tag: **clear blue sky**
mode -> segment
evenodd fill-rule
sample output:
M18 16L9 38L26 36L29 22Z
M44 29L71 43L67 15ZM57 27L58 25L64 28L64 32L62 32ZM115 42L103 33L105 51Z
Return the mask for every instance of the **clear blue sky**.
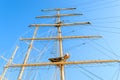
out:
M74 11L73 12L76 13L82 13L85 15L78 17L72 18L65 18L65 22L88 21L89 21L93 24L87 27L86 26L82 26L86 28L82 28L80 32L79 31L75 33L71 34L72 35L78 33L81 35L102 35L103 37L104 38L97 41L89 41L88 39L85 41L81 41L79 44L86 43L86 46L82 48L82 47L74 49L70 52L73 53L75 49L76 50L81 49L78 51L82 51L79 53L88 53L89 49L91 53L96 53L96 54L81 54L81 56L86 56L80 58L86 59L92 59L92 58L97 59L99 55L100 56L104 56L102 54L100 55L97 54L101 53L107 53L104 55L109 55L115 59L115 58L119 59L120 58L115 56L118 55L120 55L120 9L120 1L118 0L91 0L93 1L87 0L82 1L78 0L41 0L43 1L37 0L0 0L0 55L6 55L7 59L10 56L11 52L17 43L16 43L21 35L26 32L29 28L28 29L29 24L37 22L35 19L35 16L47 14L50 14L48 13L41 13L40 10L42 9L61 8L65 8L74 7L78 9ZM77 30L79 27L75 28L69 28ZM107 57L102 57L99 59L103 59ZM106 79L106 80L110 80L108 76ZM65 12L68 13L73 13L71 12L67 11ZM80 57L74 57L78 60L79 58ZM0 59L0 63L3 65L2 63L1 63L2 59ZM40 20L42 21L41 23L47 22ZM71 47L64 47L69 49ZM91 79L87 77L86 80L89 79L89 80ZM68 80L74 80L72 78ZM68 67L68 72L70 73ZM101 80L97 78L95 78L98 80ZM71 45L71 46L75 46L76 45ZM66 31L67 33L67 29L65 29ZM85 52L82 50L86 50ZM70 54L73 56L74 54ZM95 57L93 56L97 56L97 58ZM103 68L103 70L102 72L105 70ZM92 45L90 44L95 43ZM90 55L93 57L89 58L91 56ZM80 55L78 54L76 54L76 55ZM93 28L88 28L91 27ZM69 29L68 32L70 31ZM64 34L67 35L69 34ZM75 44L77 45L78 43ZM1 74L1 69L0 71ZM100 72L95 72L98 73ZM100 74L103 75L102 73ZM83 75L85 74L80 74ZM82 77L83 78L86 76Z

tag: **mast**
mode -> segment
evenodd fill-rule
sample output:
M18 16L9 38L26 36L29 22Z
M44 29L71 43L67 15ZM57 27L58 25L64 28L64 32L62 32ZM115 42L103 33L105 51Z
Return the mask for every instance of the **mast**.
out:
M31 43L29 45L28 50L25 57L23 64L26 64L28 60L30 53L31 52L34 41L35 40L31 40ZM18 80L22 80L22 78L25 68L23 65L22 67L19 74L18 79ZM39 27L36 27L32 38L35 38Z
M60 57L63 57L63 50L62 41L62 37L61 39L62 35L61 29L60 26L61 28L60 23L60 12L61 11L57 10L57 19L56 23L60 25L58 26L57 27L58 31L58 35L59 39L58 38L59 44L59 49ZM59 66L60 70L60 74L61 80L65 80L65 74L64 65L63 64Z
M57 38L59 42L59 52L60 56L58 57L63 57L63 50L62 37L61 25L62 21L61 23L60 18L62 16L69 16L78 15L82 15L80 14L62 14L61 16L60 11L63 10L73 10L76 8L56 8L58 9L53 9L49 10L51 9L45 10L42 11L55 11L58 13L54 16L49 16L50 17L56 17L56 24L58 25L56 25L58 32L58 37ZM65 80L65 73L64 64L60 64L59 66L60 70L60 80ZM45 17L49 17L47 16L42 17L44 18ZM39 18L41 17L36 17Z
M73 61L69 62L63 59L64 57L63 51L63 47L62 40L65 39L63 40L68 39L72 39L81 38L79 39L86 38L92 38L90 39L96 38L100 38L103 36L90 36L92 35L86 36L62 36L61 26L62 27L70 26L73 25L71 26L78 25L88 25L92 23L88 22L83 22L67 23L62 23L60 20L61 17L72 16L76 16L81 15L83 14L75 14L77 13L71 14L60 14L60 11L63 10L73 10L77 8L58 8L54 9L46 9L41 11L56 11L57 14L56 15L40 16L35 17L38 18L56 18L56 20L55 24L31 24L30 27L35 27L35 30L32 38L22 38L19 40L29 40L32 42L29 45L27 53L26 51L26 56L25 56L23 64L14 64L6 65L5 68L14 67L12 68L16 67L20 67L21 68L18 78L18 80L22 80L22 77L24 73L25 67L43 66L47 66L51 65L58 66L60 70L60 80L65 80L65 70L64 66L66 65L77 64L91 64L106 63L116 62L120 62L120 60L93 60L77 61ZM30 63L28 64L27 62L29 58L30 53L33 47L34 40L57 40L59 43L59 56L60 60L61 58L64 60L58 61L54 62L56 61L37 63ZM44 38L42 37L38 38L40 37L36 37L38 29L41 26L47 27L45 26L53 27L57 28L58 35L54 37L44 37ZM54 61L54 58L53 59Z
M11 57L7 62L7 65L5 66L7 66L11 65L11 64L16 53L19 47L17 45ZM1 75L0 80L2 80L6 77L4 77L8 69L9 68L5 67L3 71L2 76Z

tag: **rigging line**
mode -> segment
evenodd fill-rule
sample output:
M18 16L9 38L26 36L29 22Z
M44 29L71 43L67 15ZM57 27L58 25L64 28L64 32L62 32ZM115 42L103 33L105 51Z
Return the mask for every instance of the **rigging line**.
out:
M109 28L120 29L120 28L116 27L108 27L96 25L93 25L93 27L96 26L98 26L94 28Z
M89 19L89 22L94 23L97 22L97 24L101 24L101 23L110 23L113 24L113 23L120 23L120 20L113 20L111 21L110 18L109 21L105 21L105 19L104 20L101 19L101 20L95 20L93 19L93 20ZM80 21L84 21L88 19L81 20L81 19L74 19L74 21L77 21L80 20ZM94 21L93 21L94 20Z
M42 36L46 35L44 34L50 35L45 32L43 32L39 35ZM50 33L55 29L53 28L54 29L49 28L48 33Z
M47 70L49 71L50 69L50 65L49 65Z
M94 80L91 76L86 73L82 71L82 73L92 80ZM76 65L76 66L80 68L79 65ZM69 59L70 61L72 60L70 59Z
M118 20L120 16L109 16L111 17L107 17L99 18L94 18L91 20L100 20L103 19L101 20L106 19L111 19L116 18L114 19L118 18Z
M105 39L103 38L104 41L108 46L113 53L113 54L117 56L117 55L114 51L113 49Z
M111 4L120 2L118 1L120 0L115 1L115 0L111 1L108 1L101 4L100 2L99 5L102 5L104 7L103 5L106 5L104 6L108 5L109 7L110 3L111 3ZM101 7L97 5L99 4L95 4L95 5L90 5L93 7L96 5L98 8ZM92 8L89 6L87 7L85 8Z
M88 44L92 47L97 49L99 51L104 55L110 58L110 59L114 59L114 58L110 56L103 51L98 48L93 46L93 45L90 44L90 41Z
M57 46L56 48L57 44L57 42L56 39L53 43L51 52L49 53L54 54L52 55L56 57L57 55ZM53 31L54 36L57 35L57 32ZM52 34L51 35L52 37Z
M75 48L86 44L85 41L84 43L76 45L73 46L67 49L66 48L64 52L66 52L71 50Z
M47 42L45 46L47 46L43 48L40 53L41 53L36 60L36 61L40 60L40 59L43 55L44 52L47 51L50 43L50 40L48 44Z
M56 32L54 28L53 29L49 29L52 31L48 31L49 38L50 37L51 37L56 34L54 33Z
M113 5L115 6L107 7L96 8L89 10L85 10L83 11L84 13L89 12L98 11L96 10L101 10L109 8L113 7L111 8L116 7L120 6L120 5Z
M38 57L37 59L35 58L37 62L41 57L43 55L44 51L47 51L47 49L48 47L47 47L49 45L50 41L49 41L49 43L46 43L46 45L45 45L46 47L45 48L41 49L41 51L39 50L40 55ZM50 34L52 33L52 30L50 31ZM35 47L32 47L35 48ZM49 31L48 32L49 32ZM46 50L45 49L46 49Z
M66 12L70 12L68 11L63 11ZM98 1L94 1L94 3L96 2ZM81 3L82 5L84 4L82 3ZM88 1L87 3L89 3ZM76 5L75 3L74 5ZM91 1L90 0L90 2L91 2ZM72 5L73 5L73 4L72 3Z
M18 38L10 49L9 52L5 52L5 54L4 54L6 58L9 58L11 55L13 51L15 46L16 46L17 41L18 43ZM10 53L9 55L7 54Z
M75 30L71 30L73 31L69 31L62 34L66 34L70 33L75 32Z
M33 48L33 49L40 53L41 52L38 48L34 47ZM30 43L26 41L24 41L28 46Z
M15 57L18 57L25 54L22 54L24 53L23 49L25 48L22 47L24 45L21 45L23 43L20 43L20 40L18 44L22 46L20 47L22 48L20 50L21 54L19 54ZM19 38L24 35L29 34L27 33L31 32L32 29L30 29L26 31L19 36Z
M113 5L115 6L110 6L98 8L93 9L89 10L85 10L82 12L91 12L99 10L103 9L101 10L105 9L113 7L111 8L116 7L120 6L120 5Z
M119 32L113 32L113 31L98 30L98 29L95 29L94 27L95 31L97 30L97 31L102 31L103 32L117 33L117 34L120 34ZM85 18L89 20L88 18ZM91 27L90 27L91 28ZM84 28L83 29L84 29ZM92 29L91 29L92 30Z
M19 58L21 56L25 56L24 52L26 52L22 49L24 49L23 46L24 45L20 43L20 47L21 46L19 50L20 51L19 54L16 55L16 59L18 57ZM18 61L17 60L17 62L18 62Z
M115 21L109 22L103 21L105 22L99 21L93 21L99 23L99 22L102 23L120 23L120 21Z
M119 32L108 31L104 30L94 29L97 31L98 31L102 32L100 31L104 32L117 34L120 34Z
M120 34L120 33L116 32L103 30L96 29L93 30L97 31L107 32L111 33ZM94 29L88 28L91 30L92 30ZM80 29L77 29L78 32ZM73 31L75 30L71 31L71 32L75 32ZM83 27L83 29L84 29L84 28Z
M57 70L58 72L57 66L55 70L56 71L54 71L52 76L50 80L54 80L55 77L55 80L57 80Z
M102 32L100 31L104 32L117 34L120 34L119 32L116 32L103 30L96 29L94 28L95 31L99 31ZM89 29L90 29L90 28L89 27Z
M53 44L53 47L51 52L56 58L57 54L56 55L57 52L57 46L56 48L57 44L57 41L55 40Z
M41 55L39 55L36 61L40 60L43 55L43 53L45 53L48 49L49 43L45 45L47 46L41 50Z
M37 70L34 76L33 80L37 80L37 77L39 73L38 70Z
M96 29L93 25L90 26L93 26L88 28L93 28L96 32L97 31L107 32L111 33L120 34L119 32L116 32L103 30ZM93 29L91 29L91 30L92 30Z
M82 66L85 67L106 67L111 66L109 67L114 67L114 65L112 64L108 64L110 65L106 64L102 65L104 64L97 65L99 64L96 65L92 66L94 65Z
M44 22L46 23L50 23L54 21L54 18L49 19L51 20L44 18L40 18L39 17L39 21L42 20L41 22L44 20L42 19L46 20ZM45 15L41 15L39 16L43 16ZM35 21L34 23L36 23Z
M89 73L95 77L101 80L105 80L95 74L82 67L78 65L75 66L77 66L83 70ZM71 60L70 59L70 61L71 61ZM93 78L93 80L94 80L94 79Z
M92 18L88 19L91 21L92 20L100 20L111 19L116 18L114 19L118 18L118 20L120 16L110 16L108 17L96 18ZM82 19L85 20L87 19Z
M91 6L99 1L95 1L91 3L91 1L87 2L88 3L87 5L85 4L86 7L87 5L91 5ZM84 6L84 4L83 3L80 4L80 3L78 3L71 6L76 6L76 5L79 6L79 5L83 5ZM115 0L112 1L110 1L109 2L108 1L105 3L104 4L112 3L115 2ZM89 6L87 8L91 8ZM103 0L101 0L103 2ZM98 6L98 4L96 4ZM116 0L119 1L119 0ZM100 1L99 2L100 2ZM91 4L92 4L92 5ZM84 10L84 9L83 9Z
M0 59L1 57L4 61L8 62L10 57L8 56L11 56L11 54L12 52L13 54L14 46L17 46L14 44L16 44L18 40L17 39L12 47L11 47L9 52L8 52L6 53L11 53L8 55L8 54L5 53L5 58L4 56L0 56ZM14 63L12 60L12 65ZM8 57L8 61L7 58L7 56Z
M86 76L92 80L96 80L94 79L89 75L86 73L82 71L79 72L81 72ZM77 67L79 66L77 65L76 65Z
M113 18L120 17L120 16L111 16L113 17L108 17L98 18L99 19L106 19L109 18L107 19ZM113 22L107 22L109 23L113 23L120 22L120 21L114 21L116 22L111 21ZM94 18L93 20L97 20L97 18ZM91 22L91 19L89 19L90 20ZM77 18L76 20L78 20ZM84 20L86 20L85 18ZM105 21L105 23L106 23L106 22Z
M119 32L108 31L104 30L96 29L94 28L95 31L105 32L109 33L120 34ZM73 30L69 32L76 32L75 31L75 30ZM79 29L76 30L76 31L79 31L81 30ZM83 29L87 28L85 27L83 28L81 29ZM92 30L90 27L88 28ZM66 32L66 33L70 33L68 32Z
M27 34L33 30L31 29L30 29L26 31L19 36L19 39L22 35L23 36Z
M43 54L41 53L42 51L41 49L41 52L38 48L39 51L38 51L40 54L41 55ZM33 47L34 49L36 48L34 47ZM35 57L35 59L36 59L36 58Z
M33 69L35 71L36 70L36 72L34 74L31 74L31 76L28 76L30 80L32 79L32 80L37 80L37 77L39 73L38 71L39 71L39 69L34 69L32 68L30 69L33 72ZM30 78L30 77L32 77ZM28 69L29 70L29 69ZM39 76L40 76L40 75ZM28 78L27 79L28 79ZM32 78L33 78L33 79Z
M90 5L90 3L92 1L82 2L82 3L78 3L79 2L75 3L75 1L71 2L72 4L70 4L70 5L68 4L69 6L76 6L77 4L78 6L81 5L82 6L82 5ZM98 1L95 0L94 3ZM93 4L92 2L91 4ZM101 0L102 1L102 0ZM74 3L74 4L73 4Z
M119 70L118 71L117 78L115 79L119 80L120 74L120 63L119 65L119 69L118 67Z
M31 78L31 75L33 71L33 70L30 69L29 72L25 72L27 73L25 78L28 80L32 79Z
M56 71L55 80L57 80L57 72L58 70L56 66Z
M36 67L32 68L31 66L31 69L25 69L29 71L27 75L26 76L30 77L26 79L30 80L32 78L29 78L33 76L33 79L38 76L35 74L37 73L38 74L39 69L38 68L34 69ZM36 73L32 74L33 72L34 71L35 71L36 69ZM30 76L31 74L32 76Z
M9 71L10 72L14 72L20 69L15 68L13 69L14 68L9 68L8 72Z
M115 56L117 57L115 58L120 58L120 56L118 55L114 52L104 47L98 43L94 41L90 41L92 42L98 45L98 46L111 53Z
M53 69L56 67L50 66L46 67L32 67L31 69L27 69L26 67L26 70L30 71L28 70L36 71L40 69L42 70L45 69L50 69L48 70ZM12 72L15 71L19 71L19 69L17 68L15 69L15 67L13 71L12 69L8 71ZM65 67L68 68L70 67Z
M64 33L62 34L69 34L67 33L71 34L69 33L74 33L81 30L82 29L86 28L84 27L85 28L81 27L80 29L76 28L71 29L71 30Z
M57 43L56 39L53 44L52 51L50 52L54 54L54 56L58 56L56 55L58 54L55 55L56 52L57 54L57 46L56 48ZM57 32L53 31L51 35L51 37L53 33L55 37L56 34L57 36Z
M104 79L91 72L84 68L78 65L77 64L78 67L85 71L89 73L95 77L101 80L105 80Z
M95 1L92 3L92 5L90 4L91 1L89 1L87 5L90 5L88 7L93 5L95 5L95 3L97 3L98 1ZM101 0L103 2L103 0ZM84 6L86 6L86 4ZM97 5L97 4L96 4Z
M114 80L114 78L115 78L118 71L118 69L116 69L112 77L112 79L111 80ZM116 79L115 80L116 80Z
M105 65L102 64L98 65L98 64L94 66L93 65L83 66L84 67L88 67L88 68L93 67L97 68L96 67L98 68L99 67L109 67L107 66L112 67L116 67L112 64L103 64ZM76 68L74 67L65 67L68 68Z
M57 32L56 32L54 28L53 28L49 34L50 34L50 36L51 38L54 34L55 36Z
M110 51L114 56L119 57L120 57L120 56L117 55L110 46L104 38L103 38L105 43L110 47L109 53ZM103 46L99 44L101 47ZM108 50L107 47L106 49ZM103 48L105 48L104 46ZM92 24L92 26L93 26L93 25Z

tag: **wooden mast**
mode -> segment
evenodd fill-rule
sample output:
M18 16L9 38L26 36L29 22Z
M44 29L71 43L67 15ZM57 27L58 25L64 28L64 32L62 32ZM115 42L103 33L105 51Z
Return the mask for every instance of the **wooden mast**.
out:
M57 11L57 14L53 16L38 16L35 18L54 18L55 16L56 20L56 23L54 24L31 24L30 27L36 27L35 32L34 30L34 34L32 38L21 38L21 40L31 40L31 42L29 46L28 51L27 50L26 54L23 64L13 64L4 66L7 68L12 67L21 67L21 70L18 77L18 80L22 80L23 72L24 74L25 67L43 66L54 65L59 65L60 71L60 77L61 79L59 80L65 80L65 77L64 70L65 72L64 65L75 64L88 64L103 63L118 62L120 62L120 60L94 60L78 61L73 61L69 62L65 61L55 62L51 62L35 63L29 63L29 64L27 63L32 47L34 40L51 40L55 39L59 41L59 50L60 56L58 57L62 57L64 56L63 53L62 40L65 39L69 39L84 38L101 38L101 36L62 36L62 34L61 27L65 26L76 25L83 25L90 24L90 22L83 22L69 23L65 24L60 21L60 17L68 16L72 16L81 15L83 14L60 14L60 11L63 10L73 10L77 8L58 8L54 9L42 10L43 11ZM36 38L37 31L39 27L40 26L49 26L53 27L52 26L56 27L58 31L58 35L57 36L48 38L49 37L43 38Z
M61 27L60 23L61 25L60 16L60 12L61 11L57 10L57 19L56 24L57 22L58 26L56 26L58 30L58 36L59 40L58 38L59 44L59 49L60 57L63 57L63 51L62 40L61 36L62 37ZM61 80L65 80L65 75L64 64L62 64L59 66L60 70L60 74Z
M62 14L61 16L60 11L63 10L72 10L76 8L56 8L58 9L44 10L42 11L55 11L58 13L54 16L50 16L38 17L36 18L43 18L56 17L56 24L58 24L54 27L57 27L58 33L57 39L59 42L59 52L60 56L58 57L63 57L63 51L62 38L61 24L63 22L60 21L60 17L63 16L69 16L80 15L82 14L72 14L74 15L68 14ZM59 66L60 70L60 80L65 80L65 75L64 64L60 64Z
M23 64L26 64L28 60L30 53L31 52L34 41L35 40L31 40L31 43L29 45L28 50L25 57ZM20 71L18 78L18 80L22 80L23 72L24 74L25 67L23 66ZM33 38L35 38L39 27L36 27L33 35Z
M11 64L16 53L19 47L17 45L11 57L7 62L6 66L7 66L11 65ZM9 68L5 67L3 71L2 76L1 75L0 80L2 80L6 77L4 77L8 69Z

